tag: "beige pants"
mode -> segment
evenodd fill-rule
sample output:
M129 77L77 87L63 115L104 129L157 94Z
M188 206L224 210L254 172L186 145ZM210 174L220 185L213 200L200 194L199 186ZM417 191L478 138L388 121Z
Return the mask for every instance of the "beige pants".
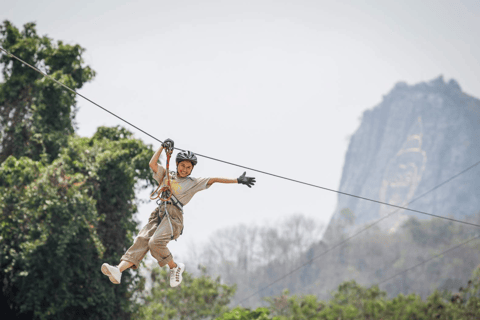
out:
M172 204L167 204L166 208L170 216L171 227L169 221L169 220L165 212L165 205L163 202L159 210L158 206L150 215L147 225L145 225L136 238L133 245L130 247L122 257L121 260L130 262L134 264L133 269L138 269L140 262L144 257L146 253L150 250L151 254L158 262L161 268L174 259L167 246L168 242L179 237L183 227L183 215L182 211ZM159 213L160 211L161 223L159 220Z

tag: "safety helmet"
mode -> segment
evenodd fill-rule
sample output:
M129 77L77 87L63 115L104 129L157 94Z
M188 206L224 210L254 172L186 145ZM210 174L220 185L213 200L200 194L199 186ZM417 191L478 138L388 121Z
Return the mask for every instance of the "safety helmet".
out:
M194 153L193 153L189 151L181 151L183 152L179 152L176 157L176 161L177 165L181 162L186 160L191 162L194 167L197 163L197 158Z

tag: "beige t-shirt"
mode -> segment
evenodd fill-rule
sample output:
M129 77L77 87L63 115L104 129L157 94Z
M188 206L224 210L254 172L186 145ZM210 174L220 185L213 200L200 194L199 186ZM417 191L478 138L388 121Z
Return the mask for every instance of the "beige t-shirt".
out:
M184 207L187 204L197 192L210 188L207 184L210 178L196 178L189 176L184 178L176 177L176 172L172 171L170 173L170 180L171 188L175 197L181 202ZM153 178L160 184L161 183L163 187L167 185L167 177L166 174L162 182L160 182L160 179L164 174L166 170L163 166L158 165L158 169L156 173L152 171Z

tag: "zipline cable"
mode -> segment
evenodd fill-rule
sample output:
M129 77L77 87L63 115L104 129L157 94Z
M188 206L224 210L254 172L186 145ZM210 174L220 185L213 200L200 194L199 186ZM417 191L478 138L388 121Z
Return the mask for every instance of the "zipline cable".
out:
M298 183L336 193L368 201L386 205L392 207L418 213L456 222L459 223L475 226L480 228L480 225L445 217L421 211L395 205L376 200L355 195L344 192L297 180L278 175L252 168L226 161L204 155L194 152L197 155L208 159L238 167L260 173L282 179L289 181ZM98 107L124 122L157 141L163 143L162 141L112 112L98 104L72 89L43 72L37 68L31 65L7 51L0 46L0 50L4 51L8 56L12 57L48 78L75 94L83 98ZM173 149L184 151L185 149L175 148Z
M471 238L466 241L446 250L433 256L428 259L421 262L413 266L401 271L397 273L392 276L382 280L379 282L372 284L378 286L383 283L388 281L398 276L411 270L428 262L444 255L471 242L480 238L480 234ZM309 286L304 289L307 289L313 286L313 285Z
M164 142L160 140L131 123L124 119L98 104L86 97L67 86L60 82L55 79L49 75L43 72L37 68L31 65L19 58L12 54L0 46L0 50L4 51L8 56L12 57L36 71L40 73L46 77L52 80L63 87L75 94L83 98L98 107L117 118L128 124L133 127L157 141L161 143L163 143Z
M378 220L371 225L321 254L320 256L316 257L306 264L295 269L283 277L278 279L269 285L261 289L257 292L243 300L240 303L246 300L296 271L300 269L312 261L342 244L381 221L387 217L401 209L427 215L464 224L480 227L480 225L445 217L440 216L425 212L395 205L376 200L363 197L332 189L294 179L289 178L244 166L204 155L194 152L199 156L212 160L235 166L278 178L305 185L348 196L397 208L394 212ZM158 142L162 143L164 142L145 131L105 108L93 101L72 89L45 73L12 54L0 46L0 50L4 51L8 56L12 57L48 78L75 94L83 98L98 107L150 137ZM185 151L183 149L175 148L173 149ZM477 163L465 171L475 166L480 162Z
M289 272L266 286L263 287L247 297L241 300L239 303L240 304L273 285L278 282L284 279L288 276L308 265L315 260L321 257L331 251L341 246L355 237L387 218L391 216L395 213L399 211L399 209L396 209L385 216L379 219L346 239L340 242L313 258L309 260L305 263ZM409 205L428 194L470 170L480 164L480 160L478 162L458 173L417 197L412 200L407 204Z
M377 283L375 284L379 285L392 279L401 274L408 272L408 271L426 263L439 257L447 253L465 245L471 242L480 238L480 235L477 235L458 245L448 249L422 262L402 271L397 273L396 274Z
M478 237L480 237L480 235L477 236L472 238L466 242L465 242L460 245L450 249L435 256L434 257L434 258L424 261L425 263L433 259L437 256L439 256L448 251L453 250L471 241L472 241ZM385 279L380 282L377 283L378 285L386 281L390 280L390 279L415 267L419 265L417 265L412 267L407 270L404 270L400 272L388 279ZM308 289L316 285L313 282L312 284L304 288L304 290Z

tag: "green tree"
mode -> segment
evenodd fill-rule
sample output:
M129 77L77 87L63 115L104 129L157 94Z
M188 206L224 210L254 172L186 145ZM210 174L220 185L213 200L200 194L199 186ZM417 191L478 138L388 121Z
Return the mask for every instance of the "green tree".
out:
M401 294L392 299L387 299L386 292L382 291L376 286L366 288L353 281L348 281L341 284L336 291L332 293L332 298L329 302L319 301L314 295L296 296L289 296L286 290L281 296L264 299L270 304L268 308L276 320L310 319L327 320L333 319L354 320L369 319L373 320L388 319L409 320L414 319L420 320L439 319L448 319L469 320L480 319L480 268L476 268L466 288L461 290L460 294L453 295L449 292L441 292L436 290L424 301L416 294L405 295Z
M99 128L92 138L84 138L74 135L74 125L76 98L74 94L9 56L2 54L0 58L4 80L0 85L0 282L2 286L0 293L1 311L12 310L18 319L129 319L138 306L132 297L141 281L136 272L130 271L124 274L121 285L115 287L99 270L103 261L118 261L121 255L132 242L137 227L132 215L136 212L135 187L152 185L148 164L152 151L151 147L133 138L132 133L123 128ZM34 23L28 23L21 32L6 20L0 27L0 46L29 63L42 69L71 88L78 89L93 78L95 72L83 64L82 55L85 50L78 45L67 45L37 34Z
M74 123L76 100L75 94L65 89L53 81L2 52L0 59L4 81L0 86L0 163L12 154L16 157L27 156L38 161L40 156L44 156L48 161L53 161L61 149L67 142L68 136L74 133ZM60 41L56 43L46 36L40 37L37 33L35 23L26 23L22 32L8 21L4 21L0 28L0 43L1 47L33 66L39 67L53 78L60 81L74 90L79 89L87 82L93 79L95 72L89 67L83 65L82 55L85 50L78 45L68 45Z
M121 128L100 128L92 138L69 137L68 143L52 163L46 163L25 157L17 159L11 155L0 167L0 232L1 246L0 274L3 285L2 297L8 301L8 306L20 316L31 319L64 319L70 317L77 319L128 319L137 307L132 298L134 285L140 281L134 272L125 272L120 286L115 286L99 271L102 261L118 261L125 248L132 243L136 225L132 217L136 210L134 199L135 186L139 180L150 182L147 169L152 150L140 141L131 138L131 133Z
M216 318L216 320L273 320L278 320L278 317L273 317L273 318L269 316L270 312L267 308L257 308L256 310L252 310L245 308L237 307L221 315L220 317Z
M219 276L215 280L206 275L206 269L202 267L200 276L195 278L187 272L183 272L183 280L180 287L172 288L169 285L169 279L167 270L156 267L151 270L150 276L152 281L152 287L150 291L144 292L141 298L143 302L139 310L139 314L138 319L146 319L150 320L159 319L186 319L191 320L212 318L220 315L228 310L227 306L235 292L237 286L230 286L225 284L221 284Z
M264 298L269 305L269 309L273 315L277 316L278 319L314 319L318 313L325 306L313 295L309 295L298 297L296 295L289 297L289 290L284 290L280 296Z

